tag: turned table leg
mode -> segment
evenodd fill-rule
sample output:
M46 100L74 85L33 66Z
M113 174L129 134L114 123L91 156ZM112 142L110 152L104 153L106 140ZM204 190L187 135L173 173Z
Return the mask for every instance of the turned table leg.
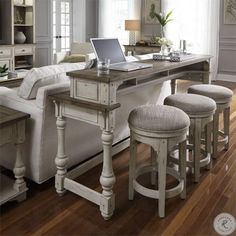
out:
M13 170L15 178L14 189L20 192L24 191L26 188L26 183L24 180L24 176L26 168L22 159L22 151L21 147L25 140L25 134L24 136L25 130L25 121L24 121L16 123L16 127L17 131L15 143L16 149L16 157L15 164ZM22 201L26 199L26 192L23 192L21 195L16 198L17 199L15 200Z
M100 182L102 186L103 189L101 199L100 209L101 213L105 220L108 220L113 214L114 209L115 207L114 194L112 190L113 186L115 182L115 177L113 172L112 161L112 151L113 133L111 130L105 131L107 130L103 130L101 138L102 138L103 148L103 166L102 173L100 178Z
M57 154L55 159L55 163L57 168L57 172L55 178L55 187L57 192L60 196L64 194L66 190L64 188L64 179L66 175L67 171L66 166L68 162L68 158L65 153L65 132L66 122L65 118L59 116L57 119L56 123L58 136L58 143Z

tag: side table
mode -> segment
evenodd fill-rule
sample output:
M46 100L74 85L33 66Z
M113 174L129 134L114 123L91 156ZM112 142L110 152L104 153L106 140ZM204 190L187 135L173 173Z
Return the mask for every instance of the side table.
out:
M21 84L23 80L23 78L11 78L13 79L1 80L0 78L0 86L9 87L7 88L19 87Z
M22 154L21 147L25 140L25 125L26 121L31 115L15 110L2 106L0 106L0 146L4 145L8 143L14 143L16 148L16 158L14 167L13 172L14 172L15 180L13 180L6 176L0 173L0 205L8 201L13 200L17 200L18 202L22 201L26 199L26 192L28 189L24 180L25 167L22 158ZM1 159L1 153L0 156Z

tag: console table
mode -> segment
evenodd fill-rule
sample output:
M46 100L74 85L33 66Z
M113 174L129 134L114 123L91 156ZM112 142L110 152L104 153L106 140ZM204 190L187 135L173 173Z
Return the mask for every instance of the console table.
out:
M132 55L141 54L156 53L160 52L161 47L159 46L149 46L133 45L123 45L125 48L125 55L128 56L128 53L130 50Z
M209 78L209 64L210 56L192 55L185 58L180 62L156 61L148 60L143 63L153 63L153 68L150 68L129 72L110 71L110 73L105 75L98 75L96 69L84 70L76 71L67 73L71 80L71 85L70 92L51 95L51 99L54 101L56 110L55 114L57 118L56 124L58 135L58 143L57 154L55 161L57 168L57 172L55 178L55 185L57 193L61 195L67 190L71 191L84 198L100 206L100 210L104 219L109 219L113 214L115 207L115 201L114 194L112 190L115 182L115 178L112 165L112 154L113 132L115 125L115 110L121 105L116 102L117 93L124 91L128 92L141 86L149 86L171 80L172 89L172 93L175 93L175 83L176 79L199 80L205 83L210 83ZM73 180L67 172L66 166L68 162L68 157L65 152L65 137L66 117L86 122L100 127L102 131L101 139L103 146L103 166L100 181L103 191L99 193ZM74 177L76 177L75 170L73 170ZM78 171L77 175L81 174Z
M18 111L2 106L0 106L0 146L9 143L14 143L16 147L16 159L13 171L16 180L15 181L0 173L0 205L10 200L14 200L21 201L26 198L26 193L27 189L26 184L24 180L25 167L22 159L21 152L21 146L25 140L25 122L31 115ZM1 159L1 154L0 157Z

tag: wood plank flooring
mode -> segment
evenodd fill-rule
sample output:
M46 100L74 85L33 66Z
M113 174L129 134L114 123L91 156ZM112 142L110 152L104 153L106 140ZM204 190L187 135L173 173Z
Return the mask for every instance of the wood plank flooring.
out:
M66 193L63 197L59 197L54 190L54 183L53 179L40 186L30 183L30 188L27 200L21 203L7 203L0 208L0 236L46 235L53 236L58 235L62 236L85 235L177 235L217 235L213 227L214 218L220 213L224 212L228 212L236 217L236 83L222 82L216 83L234 89L234 95L231 108L231 139L229 151L221 151L218 159L213 161L213 167L211 171L202 170L200 184L194 184L190 175L188 177L187 196L187 200L182 200L178 197L166 200L166 217L163 219L158 218L157 201L135 194L134 202L127 199L128 191L128 169L129 149L125 150L114 157L114 171L117 179L114 188L116 195L116 208L115 213L112 219L108 221L104 221L97 206L69 192ZM99 165L77 179L82 183L99 191L101 190L99 182L99 178L101 170L101 165ZM140 162L146 161L150 154L146 145L139 145L138 150L138 155ZM191 84L188 82L180 82L179 90L183 91ZM144 176L140 181L148 183L150 179L149 176Z

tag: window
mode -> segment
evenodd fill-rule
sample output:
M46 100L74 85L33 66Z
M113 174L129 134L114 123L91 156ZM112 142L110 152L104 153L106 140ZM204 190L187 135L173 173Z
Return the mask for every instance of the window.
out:
M100 0L99 3L99 37L117 37L122 44L128 44L129 40L129 32L125 30L125 25L124 23L126 19L140 19L141 5L141 1L139 0Z
M72 6L71 0L53 0L53 53L67 51L71 50L70 49L71 42L72 28L72 16L71 12Z

